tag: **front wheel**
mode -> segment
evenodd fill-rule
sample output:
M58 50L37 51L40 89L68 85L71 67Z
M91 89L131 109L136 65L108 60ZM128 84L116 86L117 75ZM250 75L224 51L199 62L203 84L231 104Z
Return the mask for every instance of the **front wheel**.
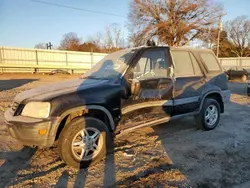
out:
M62 131L59 137L58 146L60 156L67 164L76 168L85 168L93 165L103 159L107 152L108 147L112 146L111 141L112 141L110 133L107 127L103 122L98 119L90 117L80 117L75 119L66 126Z
M196 123L198 127L204 130L212 130L218 125L220 118L220 106L216 100L215 99L207 98L206 98L203 104L202 110L201 111L199 115L195 117Z

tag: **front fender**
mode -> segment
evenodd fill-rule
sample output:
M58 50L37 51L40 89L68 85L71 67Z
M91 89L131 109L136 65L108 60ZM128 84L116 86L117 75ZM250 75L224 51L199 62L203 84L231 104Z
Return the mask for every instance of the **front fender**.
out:
M56 134L60 124L65 117L75 112L81 112L79 111L85 112L83 111L87 112L87 111L92 109L97 110L99 110L103 112L107 115L110 125L110 127L114 132L115 128L115 124L112 116L110 112L105 107L97 105L83 105L85 106L81 106L70 109L64 112L58 117L56 118L56 122L51 128L50 132L50 136L55 138L56 136Z
M115 124L112 116L110 112L105 107L97 105L86 105L84 106L76 107L68 110L64 112L60 115L60 119L61 121L68 115L75 112L79 111L83 111L94 110L92 109L96 110L99 110L105 113L107 116L108 117L111 129L114 130L115 128Z

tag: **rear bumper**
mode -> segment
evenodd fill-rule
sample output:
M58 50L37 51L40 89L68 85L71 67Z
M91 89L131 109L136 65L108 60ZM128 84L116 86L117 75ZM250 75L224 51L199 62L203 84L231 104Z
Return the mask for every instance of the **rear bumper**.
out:
M223 90L225 91L221 91L223 92L221 93L223 98L223 102L225 103L230 101L231 93L231 91L229 90Z
M49 147L53 145L54 141L54 134L51 133L51 128L54 124L52 120L48 120L32 118L19 116L13 116L10 111L11 110L7 110L5 113L5 122L7 126L9 132L11 136L19 141L25 145L32 146L37 146L41 148L45 147ZM46 130L46 134L41 135L39 132L41 130Z

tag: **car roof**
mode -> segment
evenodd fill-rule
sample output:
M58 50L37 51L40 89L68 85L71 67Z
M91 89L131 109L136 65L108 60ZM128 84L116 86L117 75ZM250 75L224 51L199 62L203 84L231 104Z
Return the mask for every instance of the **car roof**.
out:
M186 47L170 47L170 50L182 50L187 51L202 52L210 52L213 50L205 48L200 48Z
M213 50L205 48L201 48L185 47L178 47L162 46L140 46L138 47L129 48L132 50L148 49L161 48L167 48L171 50L182 50L186 51L201 52L210 52Z

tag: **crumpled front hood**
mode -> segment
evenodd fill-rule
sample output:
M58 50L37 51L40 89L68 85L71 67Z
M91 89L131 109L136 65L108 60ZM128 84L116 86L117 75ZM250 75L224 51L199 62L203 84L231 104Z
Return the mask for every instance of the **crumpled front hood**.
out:
M23 92L17 95L14 100L18 103L22 103L25 100L34 100L41 101L48 100L55 97L62 95L79 91L101 84L101 85L108 82L108 80L103 80L85 79L75 79L77 80L65 81L54 84L51 84L44 86L39 87L29 90Z

